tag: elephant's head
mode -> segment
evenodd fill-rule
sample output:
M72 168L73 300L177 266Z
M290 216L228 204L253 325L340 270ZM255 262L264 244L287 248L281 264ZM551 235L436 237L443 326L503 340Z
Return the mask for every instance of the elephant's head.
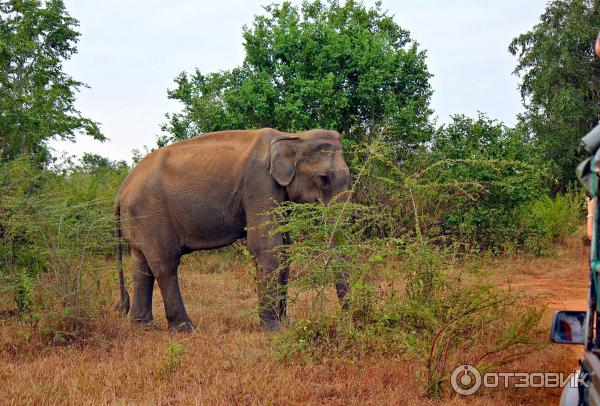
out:
M289 199L295 202L315 202L320 201L327 204L335 197L347 200L351 182L350 171L343 157L341 138L338 132L323 130L312 130L302 133L283 135L274 138L270 145L269 168L271 175L278 184L286 188Z

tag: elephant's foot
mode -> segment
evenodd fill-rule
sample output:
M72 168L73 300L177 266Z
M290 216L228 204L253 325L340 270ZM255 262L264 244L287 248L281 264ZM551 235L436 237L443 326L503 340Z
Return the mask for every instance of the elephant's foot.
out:
M153 316L152 312L148 312L134 313L132 310L131 317L132 321L136 324L142 325L147 324L149 324L153 322Z
M188 333L193 332L194 328L194 326L190 319L186 319L188 320L170 321L168 323L168 329L171 331L180 332L184 332Z

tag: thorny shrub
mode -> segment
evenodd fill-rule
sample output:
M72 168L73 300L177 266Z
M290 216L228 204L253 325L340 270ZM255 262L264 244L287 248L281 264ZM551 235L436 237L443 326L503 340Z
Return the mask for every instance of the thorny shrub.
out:
M534 306L523 306L523 299L512 293L490 287L484 284L467 284L462 281L460 268L454 266L454 258L465 253L464 247L455 240L433 234L427 229L445 214L434 211L431 206L440 208L442 197L452 200L453 193L443 193L442 189L452 190L455 196L487 188L482 182L431 182L421 171L411 174L400 171L395 163L390 161L383 146L373 143L359 166L353 158L355 182L352 189L353 199L348 202L334 202L328 205L284 203L275 209L274 232L285 233L291 237L292 244L279 247L280 262L293 270L290 302L310 297L310 311L291 323L290 328L279 337L280 356L285 359L298 357L312 361L334 356L353 358L375 351L395 357L412 356L423 361L422 376L426 393L432 397L440 394L449 375L448 368L468 362L484 369L510 362L539 346L539 322L542 312ZM347 312L335 305L336 298L330 287L342 276L348 276L351 286ZM378 183L378 192L385 194L385 200L393 204L377 204L366 191ZM487 164L496 168L504 164L495 161ZM441 201L432 201L432 195Z

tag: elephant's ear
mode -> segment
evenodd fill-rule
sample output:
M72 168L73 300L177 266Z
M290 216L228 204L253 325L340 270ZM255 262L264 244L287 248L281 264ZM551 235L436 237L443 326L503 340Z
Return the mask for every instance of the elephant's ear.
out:
M297 157L298 152L296 147L299 137L293 136L280 136L275 138L271 141L270 148L269 159L268 163L270 172L272 176L280 186L288 186L294 176L296 171Z

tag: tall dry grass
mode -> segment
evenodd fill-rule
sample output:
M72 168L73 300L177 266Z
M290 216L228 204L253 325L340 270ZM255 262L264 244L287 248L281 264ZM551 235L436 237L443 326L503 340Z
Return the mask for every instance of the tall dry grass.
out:
M248 276L249 270L242 266L219 272L204 272L199 262L194 268L184 264L181 271L182 290L190 314L199 328L190 335L167 332L160 294L155 297L154 310L160 329L133 328L126 320L112 319L106 325L114 331L112 336L99 335L86 341L84 345L29 347L15 346L26 331L16 318L0 318L0 398L7 404L80 404L114 403L201 404L384 404L432 405L441 404L461 405L550 404L558 401L559 391L554 389L510 389L482 392L466 399L447 391L439 400L428 400L418 373L423 368L423 359L378 353L367 354L359 359L345 360L341 358L323 359L317 362L290 360L283 362L277 357L276 336L260 332L255 312L257 304L254 284ZM526 356L511 366L511 370L570 372L575 366L576 356L568 348L548 344L546 334L537 337L544 346L540 351ZM527 275L526 261L511 269L512 260L507 259L489 265L486 272L495 273L509 269L516 275ZM172 342L178 342L184 350L179 364L162 373ZM298 299L291 308L291 318L298 318L307 312L311 298ZM548 260L547 264L562 268L566 262L579 260L578 253L567 251L564 258ZM575 268L570 276L576 275L579 270Z

